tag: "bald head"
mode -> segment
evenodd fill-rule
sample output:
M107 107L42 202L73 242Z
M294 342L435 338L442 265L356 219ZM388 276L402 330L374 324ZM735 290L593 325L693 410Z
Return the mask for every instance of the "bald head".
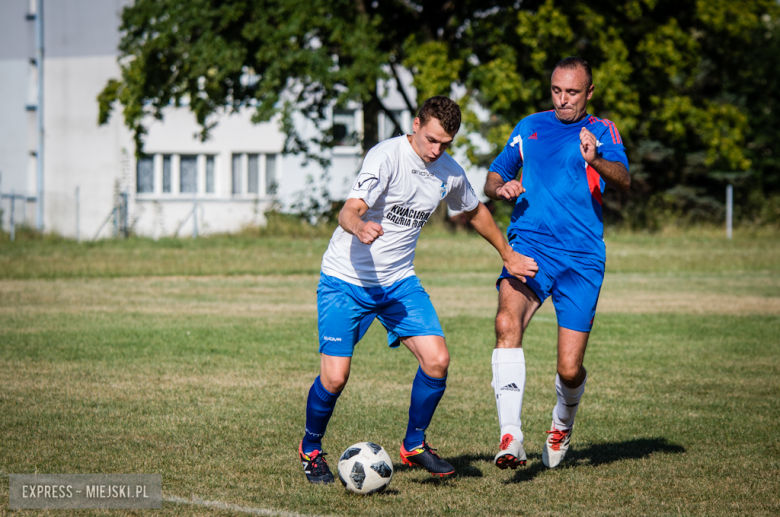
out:
M578 69L583 70L587 77L587 84L588 86L592 85L592 73L591 68L587 61L578 57L570 56L572 57L567 57L557 63L555 68L553 71L553 76L558 69L565 70L574 70Z

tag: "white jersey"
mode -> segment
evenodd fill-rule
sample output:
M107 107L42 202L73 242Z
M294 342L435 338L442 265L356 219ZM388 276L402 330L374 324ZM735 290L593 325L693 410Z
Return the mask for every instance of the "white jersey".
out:
M369 208L361 220L377 222L385 233L368 246L339 226L334 233L322 260L322 272L352 284L367 287L387 286L415 274L413 262L416 244L422 227L442 200L454 211L470 211L476 208L479 202L460 165L446 153L433 163L426 163L414 150L406 135L380 142L368 152L348 198L363 199Z

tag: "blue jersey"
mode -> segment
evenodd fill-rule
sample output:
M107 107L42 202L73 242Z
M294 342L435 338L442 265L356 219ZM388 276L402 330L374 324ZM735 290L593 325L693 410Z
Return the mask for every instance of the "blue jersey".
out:
M543 246L569 255L589 257L605 263L606 257L603 239L602 194L606 185L599 174L585 162L580 150L580 130L584 127L596 136L598 154L606 160L622 162L628 170L628 163L621 137L612 121L588 115L577 123L565 124L558 120L553 110L529 116L521 120L514 129L504 149L492 164L489 170L498 173L505 182L516 178L519 168L523 169L520 180L527 191L517 199L508 231L509 238L521 231L524 239L532 240Z

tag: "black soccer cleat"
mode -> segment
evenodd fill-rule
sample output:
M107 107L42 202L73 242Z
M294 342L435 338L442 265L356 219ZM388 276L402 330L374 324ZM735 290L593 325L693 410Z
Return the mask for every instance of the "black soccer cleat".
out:
M433 476L438 476L442 477L452 475L455 471L454 467L447 462L441 459L437 453L424 440L421 446L413 449L412 451L407 451L402 442L400 453L402 463L411 466L420 466L426 469Z
M334 478L324 457L326 453L316 450L307 455L302 452L302 441L299 450L299 456L308 481L313 484L329 484L334 482Z

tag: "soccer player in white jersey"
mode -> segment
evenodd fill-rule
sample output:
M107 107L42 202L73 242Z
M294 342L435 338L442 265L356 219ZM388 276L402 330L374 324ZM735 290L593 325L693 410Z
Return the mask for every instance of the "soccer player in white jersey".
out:
M420 365L413 383L407 431L400 448L401 459L405 464L421 466L433 475L446 476L454 473L453 466L441 459L427 443L425 433L445 389L450 354L437 315L414 270L413 261L417 240L422 228L443 199L452 210L464 212L474 228L499 252L506 270L520 280L534 276L537 269L535 261L513 251L494 222L487 208L478 200L461 167L445 152L460 127L461 114L458 105L448 97L438 96L425 101L413 125L413 133L386 140L370 149L339 217L339 224L324 255L318 291L318 316L320 371L308 394L305 433L299 447L299 456L308 480L313 483L331 483L334 479L323 456L322 439L338 398L348 380L353 349L376 317L386 327L389 347L397 347L401 342L414 354Z

